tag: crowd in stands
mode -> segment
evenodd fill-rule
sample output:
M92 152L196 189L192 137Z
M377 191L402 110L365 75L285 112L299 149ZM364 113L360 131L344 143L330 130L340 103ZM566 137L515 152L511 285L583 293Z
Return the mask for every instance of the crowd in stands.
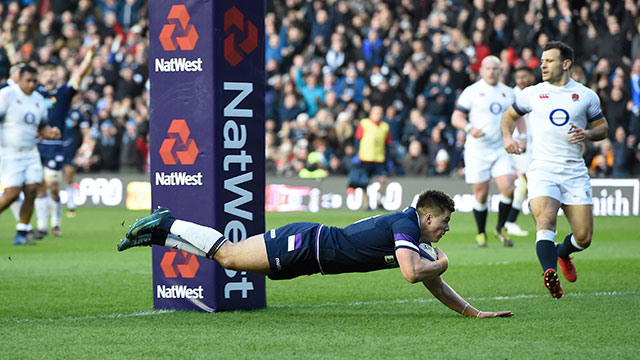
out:
M0 0L0 83L6 82L12 65L23 63L39 68L46 65L57 65L61 85L67 81L69 75L81 62L93 41L99 42L89 75L85 76L79 93L74 100L72 113L90 119L90 130L77 154L76 161L80 171L88 172L103 171L127 171L142 172L146 170L147 164L149 117L148 81L148 3L141 0Z
M323 167L331 174L347 174L353 163L356 128L360 120L367 117L372 106L383 105L392 138L390 157L387 161L390 174L460 176L464 174L463 151L465 132L452 128L450 119L457 97L464 88L478 79L478 69L483 58L492 53L502 59L503 83L514 87L513 71L520 66L531 67L540 81L539 57L544 46L550 40L562 40L575 49L576 57L572 78L597 91L610 126L609 139L585 145L584 156L593 176L627 177L640 175L640 152L637 139L640 134L640 1L496 0L372 0L334 1L276 0L267 2L265 31L267 88L266 101L267 158L268 170L271 174L292 175L307 167ZM314 154L312 165L307 160L308 154Z
M324 169L328 174L347 175L353 163L356 127L361 119L367 117L373 104L384 107L384 121L389 122L392 141L387 164L391 175L460 176L465 172L462 154L466 133L452 128L450 118L460 91L477 79L481 59L492 53L502 59L503 82L513 87L513 70L521 66L532 67L540 80L539 59L542 47L550 40L563 40L577 52L572 77L598 92L610 129L609 139L585 145L584 155L593 176L640 176L640 56L640 1L566 0L312 0L265 0L266 140L267 172L279 175L297 175L302 170ZM91 121L91 130L76 158L80 171L148 171L149 94L148 89L148 0L0 0L0 82L5 82L12 64L23 62L35 65L58 64L61 74L68 74L80 63L89 44L95 39L101 44L73 107Z

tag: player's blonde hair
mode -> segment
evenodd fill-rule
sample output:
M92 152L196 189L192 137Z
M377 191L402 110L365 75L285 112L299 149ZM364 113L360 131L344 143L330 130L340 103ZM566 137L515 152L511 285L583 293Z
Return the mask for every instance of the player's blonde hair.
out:
M481 66L484 67L489 61L493 61L496 62L499 66L501 63L501 61L497 56L493 55L489 55L482 59Z
M420 194L416 204L416 211L422 216L428 213L432 213L434 216L438 216L442 214L447 210L453 213L455 210L455 203L448 194L438 190L426 190Z

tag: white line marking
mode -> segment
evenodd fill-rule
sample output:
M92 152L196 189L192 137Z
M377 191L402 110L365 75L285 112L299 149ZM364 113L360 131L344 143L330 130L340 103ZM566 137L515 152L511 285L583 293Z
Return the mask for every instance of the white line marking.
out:
M117 313L113 314L93 315L88 315L84 316L76 317L65 316L57 318L34 318L12 319L4 319L0 322L4 323L8 323L12 322L17 323L45 322L68 321L79 321L86 320L105 319L124 318L155 315L175 312L175 310L164 309L160 310L155 310L135 312L127 314L121 314Z
M269 305L269 307L276 308L311 308L343 306L362 306L388 304L422 303L438 302L438 300L434 298L422 298L418 299L404 299L390 300L368 301L364 301L345 303L334 302L317 304L281 304ZM579 298L586 297L623 296L628 295L636 295L640 294L640 291L611 291L607 292L577 293L565 293L564 297L575 297ZM520 295L489 297L471 297L466 300L473 301L480 301L495 300L493 301L539 298L546 298L551 296L548 294L518 294Z
M137 317L142 316L150 316L176 312L176 310L164 309L159 310L155 310L136 312L125 314L118 314L90 315L75 317L44 318L2 319L0 323L26 323L45 322L68 321L75 321ZM438 300L434 298L421 298L419 299L405 299L351 302L347 303L336 302L332 302L316 304L277 304L267 306L270 308L318 308L325 307L346 306L350 307L389 304L426 303L437 302ZM577 293L573 293L565 294L564 297L573 297L577 298L594 297L627 296L639 295L640 291L603 291L605 292ZM541 298L549 298L548 294L521 294L510 296L482 297L471 297L467 300L474 301L484 301L491 300L496 301L526 299Z

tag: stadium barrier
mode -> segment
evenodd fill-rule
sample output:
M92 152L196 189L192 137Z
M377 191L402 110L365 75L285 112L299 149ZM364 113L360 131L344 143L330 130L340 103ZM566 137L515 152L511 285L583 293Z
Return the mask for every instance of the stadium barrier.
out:
M411 204L416 194L427 188L442 189L455 199L457 211L469 213L472 209L473 196L470 188L463 180L454 178L429 178L389 177L387 188L382 191L377 183L371 184L366 190L347 191L347 177L331 176L320 181L287 177L267 177L265 191L265 210L282 212L289 211L309 211L314 212L324 209L342 209L357 210L367 206L376 209L378 197L385 197L382 203L386 211L395 211ZM126 206L129 210L151 209L151 184L147 175L121 174L102 174L98 176L84 175L78 177L76 184L77 190L75 197L76 204L80 206ZM640 179L622 179L592 178L594 206L594 216L627 216L640 214ZM491 211L497 212L498 192L495 183L490 183ZM62 201L66 204L67 198L66 190L61 190ZM528 214L529 210L525 202L522 213Z

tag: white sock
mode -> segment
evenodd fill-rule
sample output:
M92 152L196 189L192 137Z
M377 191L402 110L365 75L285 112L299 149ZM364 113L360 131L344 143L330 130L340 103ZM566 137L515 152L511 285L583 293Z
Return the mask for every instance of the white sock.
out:
M75 188L73 184L69 184L71 185L67 185L67 208L70 210L74 210L76 209L76 205L74 200L75 196Z
M16 225L16 230L19 231L29 231L29 226L28 224L20 223L19 221Z
M54 227L60 227L61 223L62 213L62 205L60 199L57 200L57 201L50 198L51 220L51 226Z
M165 244L165 247L171 248L187 252L193 254L197 256L206 257L206 252L203 251L194 246L180 237L172 234L168 234Z
M223 235L215 229L190 222L181 220L177 220L171 225L170 233L178 236L206 254L209 252L214 245Z
M48 227L49 203L49 199L48 195L43 197L37 197L35 200L35 207L37 222L37 230L47 231Z
M23 200L19 198L13 202L10 206L10 209L12 213L16 220L17 221L19 222L20 218L20 209L22 205Z

